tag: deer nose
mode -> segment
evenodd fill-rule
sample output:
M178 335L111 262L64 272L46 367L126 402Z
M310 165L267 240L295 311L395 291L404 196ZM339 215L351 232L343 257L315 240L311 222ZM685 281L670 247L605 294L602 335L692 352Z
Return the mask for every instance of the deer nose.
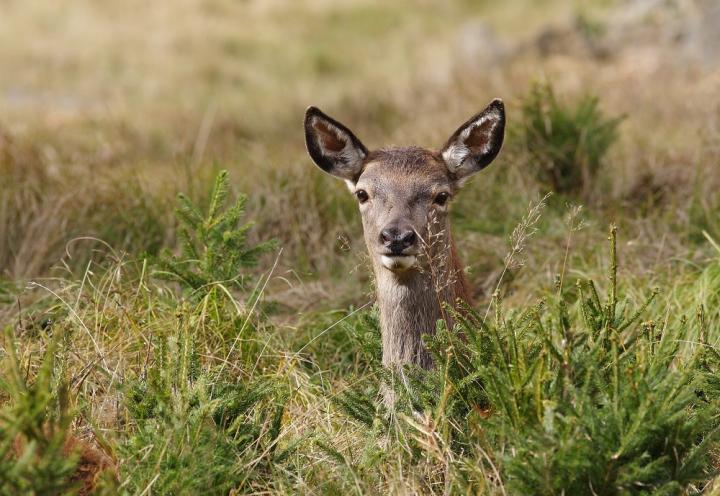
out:
M392 227L381 230L380 237L381 243L386 247L390 249L393 254L397 255L402 253L407 248L415 244L417 237L413 229L407 230L401 230L396 227Z

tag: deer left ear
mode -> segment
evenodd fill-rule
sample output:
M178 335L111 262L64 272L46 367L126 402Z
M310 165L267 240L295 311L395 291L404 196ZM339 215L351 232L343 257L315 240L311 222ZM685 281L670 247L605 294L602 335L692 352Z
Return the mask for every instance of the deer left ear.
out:
M456 130L442 149L442 156L450 172L454 175L456 179L461 180L481 170L491 163L500 151L504 139L505 117L504 103L499 99L495 99L482 111L474 116Z
M352 132L342 124L328 116L315 107L309 107L306 112L304 124L305 130L306 146L309 154L316 164L326 172L354 183L362 171L363 161L368 154L368 150Z

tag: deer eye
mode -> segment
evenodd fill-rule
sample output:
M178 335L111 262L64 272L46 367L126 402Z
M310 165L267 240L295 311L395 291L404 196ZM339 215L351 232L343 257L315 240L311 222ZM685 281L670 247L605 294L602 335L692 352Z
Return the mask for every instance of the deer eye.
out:
M368 193L364 190L360 189L355 192L355 195L361 204L366 202L369 198L369 197Z
M436 205L443 206L445 205L450 197L450 194L446 192L439 192L435 197L433 201Z

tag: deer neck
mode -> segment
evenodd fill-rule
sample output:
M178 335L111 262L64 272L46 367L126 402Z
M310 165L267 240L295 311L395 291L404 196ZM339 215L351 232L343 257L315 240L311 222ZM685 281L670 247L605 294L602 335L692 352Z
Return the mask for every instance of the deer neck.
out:
M459 300L470 303L467 284L454 245L451 238L446 251L447 256L427 268L396 273L388 270L376 263L374 269L376 277L377 297L380 315L383 355L383 365L394 366L411 363L427 369L432 367L432 360L430 355L422 341L422 334L435 334L437 321L443 318L448 326L453 326L452 317L445 307L445 302L454 308Z

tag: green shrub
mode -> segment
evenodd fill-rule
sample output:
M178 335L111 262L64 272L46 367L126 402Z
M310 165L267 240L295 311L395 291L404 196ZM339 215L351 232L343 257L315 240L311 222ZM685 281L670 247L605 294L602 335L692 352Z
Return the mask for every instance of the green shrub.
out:
M158 262L159 270L154 273L158 277L179 282L184 289L188 290L193 298L198 300L216 291L222 286L241 290L245 288L248 277L243 270L256 264L259 256L273 249L275 245L274 241L263 242L253 246L247 246L247 237L253 223L239 224L244 212L246 197L241 194L232 206L226 208L229 189L228 172L223 170L216 177L207 214L203 215L198 208L183 194L178 195L178 203L176 214L179 225L177 234L180 241L181 256L172 256L167 250L163 252Z
M623 117L607 118L599 108L599 100L596 96L585 95L574 107L559 101L550 84L535 84L522 105L523 120L521 124L521 134L524 144L532 160L532 167L541 183L558 193L579 194L587 194L603 165L604 157L618 136L617 129Z
M72 479L78 460L77 453L66 453L65 447L73 416L69 404L69 385L56 362L56 340L51 341L47 348L34 380L28 380L15 352L16 341L9 328L5 332L5 350L7 354L3 361L0 378L0 397L7 396L8 401L0 411L0 494L60 494L77 488L78 484Z
M158 262L157 277L179 282L181 287L198 306L172 300L177 326L170 338L159 335L149 344L147 365L133 375L124 388L124 404L130 423L129 433L119 449L124 458L121 467L122 488L133 494L149 489L158 494L227 494L232 490L250 491L254 482L268 477L274 464L288 453L276 450L285 404L280 378L253 375L262 351L250 334L256 332L252 309L240 316L230 289L242 295L248 291L245 269L254 265L259 256L272 248L272 241L248 247L247 235L252 224L240 224L245 200L241 195L232 207L224 209L228 192L228 173L222 170L216 179L207 214L203 216L195 205L183 195L179 195L177 211L182 254L177 258L165 252ZM211 343L212 355L224 355L222 362L202 362L197 347L198 339L203 339L206 347ZM230 359L235 360L232 374L225 368Z
M124 488L132 494L139 493L150 486L156 494L226 494L233 488L248 487L254 480L268 474L268 466L278 460L275 445L279 434L284 406L277 383L265 378L251 381L220 379L212 368L203 368L195 349L195 339L184 330L177 339L160 340L155 347L156 355L142 375L132 378L126 387L125 403L131 423L131 434L119 448L123 458L121 478Z
M486 491L519 494L553 495L558 494L679 494L714 476L712 449L717 446L720 356L712 346L684 346L695 339L690 322L682 318L678 325L661 328L652 321L640 321L656 294L655 290L635 309L619 298L616 277L615 242L613 230L611 267L607 296L603 301L592 281L578 281L574 291L558 291L546 300L523 311L504 311L500 300L494 300L495 314L489 320L470 309L456 315L457 327L449 332L440 322L437 336L426 339L437 367L431 372L408 367L386 386L395 390L401 424L384 421L386 435L404 440L403 457L407 472L414 467L423 474L423 484L445 488L446 493L468 494ZM375 444L378 421L368 403L377 402L375 390L365 394L358 388L342 398L341 410L371 429L367 437ZM367 445L374 454L363 469L380 468L378 464L396 450Z

